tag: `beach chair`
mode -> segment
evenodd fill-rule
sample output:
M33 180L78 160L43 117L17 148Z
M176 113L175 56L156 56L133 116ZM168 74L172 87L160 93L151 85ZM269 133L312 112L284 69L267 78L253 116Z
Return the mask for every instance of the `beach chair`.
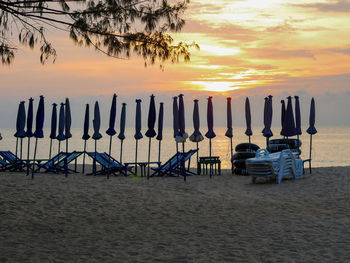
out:
M190 163L191 157L198 151L196 150L191 150L189 151L184 153L180 153L180 152L174 155L167 161L162 165L158 167L154 168L151 169L155 171L151 175L151 177L156 176L178 176L183 174L187 176L191 175L195 175L195 173L191 172L190 169ZM185 165L188 160L188 164L187 169Z
M56 172L59 173L77 173L77 158L84 153L80 151L74 151L70 153L66 153L66 156L58 162L55 166ZM68 168L68 165L75 160L75 162L74 169L72 169Z
M270 154L266 149L261 149L257 151L255 158L251 158L246 160L246 167L248 174L252 176L252 181L255 182L257 178L269 178L276 179L277 184L280 184L283 178L292 175L294 179L300 179L303 173L302 168L303 164L301 159L297 158L297 153L293 153L290 149L283 150L280 152Z
M62 152L59 153L46 162L41 164L37 164L37 170L36 168L35 172L39 172L41 169L45 169L45 172L53 172L55 169L55 165L66 156L66 153Z
M0 155L7 164L7 165L6 169L12 171L23 171L23 168L27 166L27 164L22 160L18 158L15 154L10 151L0 151Z
M45 169L45 172L62 173L66 172L66 164L67 166L67 171L68 173L77 172L77 168L76 161L75 164L75 168L73 169L68 168L68 165L73 161L74 161L78 160L76 159L84 152L74 151L70 153L61 152L52 158L48 161L42 164L37 164L37 169L35 170L36 172L42 169Z
M4 171L8 169L7 168L10 164L7 162L1 157L0 158L0 171Z
M86 154L99 164L102 168L98 171L95 171L92 173L86 175L101 175L109 173L116 175L119 174L126 176L128 175L128 172L131 172L132 167L127 166L122 164L115 159L111 156L104 152L105 153L93 152L87 152Z

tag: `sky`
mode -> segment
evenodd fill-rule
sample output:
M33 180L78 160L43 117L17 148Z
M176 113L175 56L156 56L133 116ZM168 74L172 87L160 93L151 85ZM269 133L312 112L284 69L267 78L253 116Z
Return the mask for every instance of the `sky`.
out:
M310 99L315 96L317 111L317 123L321 125L350 125L349 105L350 101L350 0L271 0L267 1L255 0L191 0L188 10L184 14L186 25L181 33L173 34L175 41L194 41L199 44L200 50L192 50L190 63L166 64L163 71L156 65L145 68L142 59L134 55L128 60L110 58L91 49L75 46L65 33L49 30L48 35L59 54L55 63L40 64L38 51L20 47L14 63L9 66L0 66L0 110L1 114L0 127L13 127L19 101L43 94L47 100L46 111L50 112L50 102L59 102L68 97L72 98L73 116L78 120L72 125L80 125L85 103L92 103L96 100L100 101L102 113L108 113L113 92L118 94L118 102L128 102L131 120L136 97L143 98L143 106L146 113L150 94L155 93L157 102L163 101L168 105L169 115L171 110L171 97L181 93L185 94L187 122L191 123L193 99L199 98L202 115L205 116L206 97L213 96L214 108L217 124L224 125L226 119L221 116L225 110L225 100L227 96L232 96L237 125L244 125L244 100L247 95L252 101L253 125L262 125L263 98L271 93L274 97L274 124L278 126L280 101L290 95L299 95L302 105L303 125L307 123ZM104 120L101 125L108 124Z

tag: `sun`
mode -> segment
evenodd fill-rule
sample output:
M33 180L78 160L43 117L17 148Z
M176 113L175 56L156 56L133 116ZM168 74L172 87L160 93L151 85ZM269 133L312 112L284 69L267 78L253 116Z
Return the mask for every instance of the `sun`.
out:
M193 86L200 86L200 88L201 90L217 92L226 92L238 89L241 88L234 85L235 84L234 82L220 81L192 81L189 83Z

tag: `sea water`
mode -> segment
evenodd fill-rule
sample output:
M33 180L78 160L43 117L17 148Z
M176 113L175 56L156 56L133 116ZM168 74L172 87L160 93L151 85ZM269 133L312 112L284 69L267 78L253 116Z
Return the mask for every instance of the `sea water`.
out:
M312 137L312 161L313 167L340 166L350 166L350 126L321 126L317 127L318 133ZM222 168L230 168L230 139L224 136L226 129L225 127L215 127L215 132L217 136L212 140L212 155L220 157L222 164ZM161 152L160 159L163 163L176 153L176 143L173 137L173 129L169 127L163 129L163 139L161 142ZM136 142L134 138L134 129L128 126L125 132L126 138L123 143L123 162L135 162L135 156ZM16 138L13 136L15 129L0 129L3 138L0 142L0 150L7 150L16 151ZM82 129L76 128L71 129L72 136L68 143L68 151L82 151L85 143L82 139ZM49 135L49 129L44 129L45 138L38 139L37 148L37 158L42 159L48 158L50 142ZM147 161L148 157L149 138L145 137L138 141L138 161ZM261 133L262 127L253 127L253 136L251 136L251 142L257 144L262 148L266 148L266 140ZM107 128L101 128L101 133L104 137L97 141L97 151L102 152L109 152L110 137L104 133ZM305 159L309 158L310 136L305 131L300 137L302 142L301 151L301 158ZM244 142L248 142L248 138L244 133L245 127L234 127L233 147L238 144ZM112 139L112 156L119 161L120 155L121 142L115 135ZM151 161L158 161L159 141L152 137L151 142ZM199 145L199 156L209 156L209 140L205 138ZM22 158L27 158L28 138L24 138L22 142ZM95 151L95 141L90 138L87 142L87 151ZM195 149L197 145L187 139L184 150ZM30 138L30 160L33 156L35 143L35 138ZM58 140L52 140L52 154L58 153ZM282 137L279 135L280 127L271 127L274 134L273 139ZM66 142L62 140L60 148L61 152L66 150ZM18 156L20 156L20 145L22 140L18 139ZM196 156L192 160L191 166L195 168ZM87 163L92 163L91 159L87 158ZM179 144L179 150L182 150L182 144ZM82 164L82 157L77 161ZM187 131L190 135L193 129ZM201 134L205 134L204 127Z

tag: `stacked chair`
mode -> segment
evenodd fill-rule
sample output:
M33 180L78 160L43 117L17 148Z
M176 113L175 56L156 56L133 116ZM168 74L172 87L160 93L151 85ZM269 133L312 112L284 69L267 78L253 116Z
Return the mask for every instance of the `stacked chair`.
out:
M274 139L269 141L269 145L267 148L267 150L271 153L279 152L286 149L291 149L292 152L298 153L299 156L301 153L301 152L300 148L302 144L300 140L298 139Z
M279 185L284 177L291 176L295 179L301 179L303 172L303 164L302 160L298 157L297 153L293 153L290 149L286 149L279 152L269 154L271 153L265 149L261 149L257 151L255 158L246 159L246 167L248 174L252 176L252 181L255 182L257 178L275 179Z
M256 151L260 149L258 145L250 143L243 143L236 145L235 149L236 153L232 156L232 161L231 159L234 169L234 174L238 175L242 175L244 176L248 175L248 174L245 163L246 159L255 157L256 153Z

